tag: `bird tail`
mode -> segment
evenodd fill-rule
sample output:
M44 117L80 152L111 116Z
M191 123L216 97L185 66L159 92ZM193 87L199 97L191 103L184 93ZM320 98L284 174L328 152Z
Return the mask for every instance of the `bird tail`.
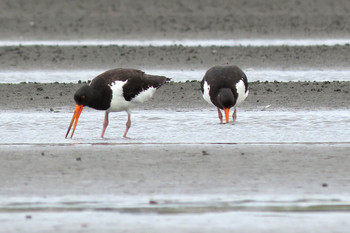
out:
M164 76L150 75L146 75L146 79L147 79L149 84L152 84L150 85L156 88L159 88L161 86L165 83L170 81L171 79Z

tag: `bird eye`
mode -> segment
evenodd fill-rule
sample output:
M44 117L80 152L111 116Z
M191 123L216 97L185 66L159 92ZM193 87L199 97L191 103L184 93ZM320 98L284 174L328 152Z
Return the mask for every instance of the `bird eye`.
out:
M81 100L84 100L86 98L84 94L82 97L81 95Z

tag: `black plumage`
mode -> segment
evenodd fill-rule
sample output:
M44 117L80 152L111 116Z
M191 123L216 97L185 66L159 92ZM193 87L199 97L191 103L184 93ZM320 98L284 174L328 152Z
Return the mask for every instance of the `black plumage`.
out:
M222 124L223 121L222 116L220 109L225 111L226 122L228 122L228 114L230 108L234 108L233 121L236 121L236 107L245 100L248 94L248 82L247 78L245 74L239 67L231 65L224 66L215 66L209 69L204 76L201 82L201 91L204 99L208 102L212 104L217 107L219 118Z
M109 70L94 78L89 85L85 85L78 89L74 96L74 99L76 103L76 109L79 113L73 115L72 121L67 132L66 138L74 121L77 121L81 112L83 107L86 106L99 110L106 110L105 119L101 136L103 137L108 124L108 116L109 112L122 111L127 111L128 115L127 127L124 136L125 138L131 124L130 113L130 108L136 103L132 101L140 96L137 103L141 103L148 100L153 94L153 90L158 88L165 83L169 79L163 76L151 75L145 74L143 71L135 69L127 69L119 68L115 69ZM142 96L141 94L151 90L152 90L148 95ZM75 128L74 126L72 133L72 138ZM122 85L117 85L118 83Z

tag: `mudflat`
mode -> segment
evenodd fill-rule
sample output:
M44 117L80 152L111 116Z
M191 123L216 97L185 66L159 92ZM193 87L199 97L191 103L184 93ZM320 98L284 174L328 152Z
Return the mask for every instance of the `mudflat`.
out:
M345 0L333 2L325 0L307 0L303 1L295 0L271 0L263 1L255 0L251 1L209 0L202 1L190 0L166 0L162 1L152 0L145 1L139 0L133 1L123 0L119 1L107 0L99 1L87 0L83 2L61 1L41 1L39 5L35 0L14 2L6 1L0 1L1 17L0 33L2 38L27 40L34 39L77 39L86 38L90 39L123 38L129 39L156 38L262 38L285 38L306 37L321 38L348 37L350 30L349 2Z
M270 109L302 109L306 110L329 109L349 109L350 97L349 93L350 87L350 82L347 81L341 82L336 81L332 82L253 82L249 83L249 96L239 108L252 110L261 108L270 105ZM58 111L63 109L72 108L75 104L73 97L75 92L85 83L76 84L68 83L24 83L20 84L0 84L0 109L5 110L33 110ZM167 83L158 89L152 100L145 103L138 108L143 109L155 108L172 110L181 109L189 109L212 108L202 97L200 89L200 83L196 80L183 83Z
M87 146L34 146L2 147L0 159L2 166L0 173L2 178L0 196L36 196L41 197L48 196L81 195L145 195L150 197L164 194L185 195L202 195L206 194L229 195L248 198L257 196L292 195L297 199L303 195L310 196L346 196L350 189L350 183L347 177L349 158L348 153L350 145L338 144L305 144L285 145L281 144L269 145L262 144L248 145L237 144L225 145L173 145L169 144L161 145L95 145Z
M306 143L234 144L152 144L110 143L101 139L101 143L81 144L75 142L60 144L0 145L0 220L3 232L73 232L113 232L117 231L142 232L149 228L153 232L228 232L234 230L242 232L301 232L309 230L346 232L348 228L350 183L348 177L349 144L346 139L341 143ZM109 0L95 1L0 1L0 40L13 40L17 41L38 40L197 39L322 39L350 38L350 1L307 0L303 1L293 0L242 1L216 0L113 1ZM30 75L31 70L75 70L92 69L105 70L117 67L145 69L205 69L218 64L235 64L243 69L316 70L348 70L350 54L349 44L329 46L212 46L208 47L194 46L84 46L0 46L0 71L23 71ZM272 110L349 110L350 94L350 82L249 82L249 97L239 108L252 110L268 107ZM58 83L43 83L0 84L0 110L12 112L23 111L72 111L74 106L73 93L85 83ZM167 83L158 90L153 99L139 107L145 109L189 110L214 108L204 101L201 95L199 81L190 81L185 83ZM104 197L143 199L134 206L106 208L106 203L118 206L119 202L105 202ZM254 209L226 209L217 203L228 198L251 205ZM198 198L211 207L198 210L191 208ZM183 209L165 205L183 196ZM260 207L282 201L278 209ZM301 207L311 205L313 209L293 210L290 206ZM84 82L94 77L76 77ZM67 196L74 197L72 202L65 202ZM214 197L215 204L206 203ZM228 218L225 225L219 223ZM157 208L160 203L166 207ZM157 197L162 196L163 204ZM320 129L321 134L328 129ZM91 202L83 202L85 197Z
M0 61L0 67L5 71L27 70L30 76L30 70L44 70L48 72L61 69L74 70L94 69L101 70L105 70L119 67L145 69L207 69L215 65L233 64L237 65L243 69L255 69L300 70L307 69L330 70L348 69L350 53L350 45L338 46L267 46L229 47L225 46L197 47L170 46L158 47L148 46L144 47L114 46L20 46L0 47L1 60ZM91 79L94 77L77 77L77 80L81 79L84 80Z

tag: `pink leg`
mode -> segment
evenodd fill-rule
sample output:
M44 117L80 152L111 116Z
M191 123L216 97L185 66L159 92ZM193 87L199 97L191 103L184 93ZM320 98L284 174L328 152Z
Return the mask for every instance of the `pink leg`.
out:
M217 108L218 112L218 116L220 120L220 123L223 123L223 116L219 108Z
M109 112L106 111L105 114L105 118L103 123L103 127L101 135L101 138L105 137L104 136L104 134L109 122L108 117Z
M128 113L128 119L126 123L126 129L124 134L123 137L126 138L127 133L129 129L131 126L131 116L129 112Z
M237 118L237 115L236 108L235 108L232 116L233 120L233 122L235 122Z

